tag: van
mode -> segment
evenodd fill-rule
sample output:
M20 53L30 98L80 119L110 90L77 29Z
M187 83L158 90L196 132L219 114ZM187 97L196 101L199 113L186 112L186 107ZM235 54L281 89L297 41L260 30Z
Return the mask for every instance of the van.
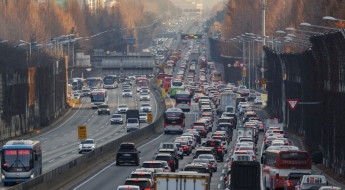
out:
M127 132L131 132L129 131L140 129L140 124L138 118L128 118L126 123L127 123L126 129L127 127Z

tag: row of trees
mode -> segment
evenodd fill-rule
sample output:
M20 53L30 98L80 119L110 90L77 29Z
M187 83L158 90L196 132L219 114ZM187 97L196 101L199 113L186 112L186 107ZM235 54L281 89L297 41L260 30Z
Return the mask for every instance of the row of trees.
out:
M345 1L333 0L306 1L294 0L278 0L272 1L268 0L266 7L266 35L273 37L284 37L284 35L275 33L276 30L283 30L288 27L301 28L299 23L306 22L316 25L320 25L341 28L345 27L345 22L336 22L321 19L325 16L332 16L336 18L345 18ZM243 0L239 1L235 0L229 0L223 8L225 12L221 29L222 37L224 39L233 38L244 33L262 34L261 19L261 1ZM242 55L242 52L238 51L235 46L224 43L222 51L225 55L229 48L233 56L238 57ZM303 29L310 30L314 30L319 32L323 32L326 30L309 27ZM290 51L287 47L286 51Z
M39 3L33 0L10 0L0 3L0 39L8 40L14 44L19 44L19 40L29 41L43 44L47 44L52 37L56 37L67 34L73 33L80 37L88 37L101 32L114 29L119 29L112 32L105 33L85 42L81 45L90 51L93 48L101 48L109 50L115 50L123 45L124 41L122 40L123 36L132 35L139 40L136 42L143 42L143 38L149 38L154 31L157 25L152 23L159 23L158 17L164 14L169 7L172 13L178 13L177 9L167 0L160 1L156 0L145 0L141 1L135 0L118 0L114 6L95 10L90 10L88 6L81 6L77 0L72 0L68 1L64 9L50 0L45 3ZM125 30L119 30L121 28L128 28ZM140 48L141 43L136 46Z

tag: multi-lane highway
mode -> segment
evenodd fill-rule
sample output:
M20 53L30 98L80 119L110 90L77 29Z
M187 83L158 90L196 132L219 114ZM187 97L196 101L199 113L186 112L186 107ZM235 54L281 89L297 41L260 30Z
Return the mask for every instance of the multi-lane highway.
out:
M76 104L68 114L61 120L54 125L51 130L48 131L31 138L33 140L37 140L41 141L43 153L43 174L80 156L77 151L79 144L77 128L80 125L86 125L87 127L88 138L92 138L97 142L97 146L101 146L122 136L127 134L125 129L125 124L111 124L109 122L111 115L98 115L96 109L91 109L90 97L83 97L80 104ZM110 107L111 114L117 113L117 106L120 104L127 104L130 109L139 109L141 104L139 97L140 95L136 91L135 83L132 87L133 97L122 97L122 88L120 84L118 89L108 89L108 103ZM152 109L153 119L158 118L159 112L155 97L152 93L150 96L150 102ZM147 123L141 123L140 126L142 128L147 126Z
M114 160L110 161L112 162L107 163L103 168L87 177L86 178L70 188L71 189L95 189L101 186L103 190L104 189L110 189L118 186L123 184L132 171L139 167L137 166L115 166ZM178 134L172 134L166 135L162 134L157 137L146 143L138 147L141 152L140 157L141 162L146 161L152 160L154 156L157 151L158 147L161 142L173 142L175 138L179 136ZM222 180L223 176L222 173L226 173L227 169L227 161L218 163L218 171L214 173L212 178L211 189L223 189L222 184ZM192 110L188 113L186 113L186 128L190 128L193 122L197 119L199 111L197 103L192 103ZM192 162L192 154L179 161L179 168L183 169L184 165ZM233 142L231 142L229 148L229 153L225 155L225 160L230 157L231 151L233 147ZM174 106L174 100L167 97L166 99L167 105ZM258 115L261 117L265 117L264 112L260 110L257 110ZM180 66L180 61L179 61L174 72L175 77ZM262 144L263 137L261 133L260 138L258 145ZM181 55L185 54L187 50L185 49ZM261 152L261 147L258 147L258 152ZM190 31L192 32L196 30L194 27ZM195 75L195 81L198 77L198 74ZM241 117L239 121L239 127L241 123ZM236 129L233 134L236 135ZM235 136L232 138L235 139ZM214 124L215 126L216 120Z

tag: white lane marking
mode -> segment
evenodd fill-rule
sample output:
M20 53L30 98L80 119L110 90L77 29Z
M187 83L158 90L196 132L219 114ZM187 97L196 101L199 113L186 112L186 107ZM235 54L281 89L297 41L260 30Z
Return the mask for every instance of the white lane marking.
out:
M75 150L71 152L76 152L78 150Z
M76 131L74 130L73 130L72 133Z
M223 177L222 175L220 178L220 181L222 181Z
M264 189L263 181L262 172L263 168L262 170L263 165L260 163L261 167L260 174L261 172L261 179L260 186L261 184L261 189ZM264 142L263 140L260 154L261 157L264 149Z
M61 156L61 158L66 156L66 154L65 154Z
M118 133L115 133L116 136Z
M96 130L95 133L96 133L100 130Z
M49 163L55 161L55 159L48 161Z
M67 134L63 135L65 136L69 135Z
M100 128L103 129L105 127L103 126Z
M58 147L54 147L52 148L50 149L52 150L57 148Z
M55 129L53 129L42 134L32 138L33 139L35 139L47 134L48 134L60 128L66 124L67 122L73 118L74 118L74 117L79 111L83 104L83 101L82 103L74 114L59 126L54 128Z
M67 143L63 143L65 144L62 144L62 146L67 145Z
M218 184L218 189L220 189L221 184Z
M42 151L42 153L45 153L47 151Z
M119 130L122 131L123 131L123 129Z
M90 181L94 178L101 174L101 173L109 168L115 164L117 162L113 162L111 163L100 171L85 181L73 189L74 190L75 190L81 187ZM139 149L148 144L154 141L163 136L164 133L163 133L156 138L144 144L137 148Z
M90 119L87 120L90 121Z
M175 107L175 105L170 97L170 95L168 95L168 97L171 102L173 106L174 109Z
M86 125L86 123L82 124L85 125Z
M94 117L94 115L91 116Z

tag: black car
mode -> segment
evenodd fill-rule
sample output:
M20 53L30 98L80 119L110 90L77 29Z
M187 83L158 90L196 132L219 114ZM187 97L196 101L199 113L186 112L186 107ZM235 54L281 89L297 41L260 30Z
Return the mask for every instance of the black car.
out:
M205 142L205 147L210 147L214 148L216 155L217 160L221 160L219 161L222 162L224 161L224 151L222 145L221 140L215 139L210 139Z
M153 189L154 185L151 179L147 178L127 178L124 184L125 185L132 185L139 186L141 190L142 189Z
M140 160L139 161L140 156L139 155L140 151L138 151L134 144L135 143L127 142L123 142L125 143L121 143L120 147L116 154L116 166L118 166L122 164L133 164L137 166L139 166Z
M179 161L178 158L178 154L177 150L173 149L165 148L160 148L162 149L158 149L158 153L167 153L172 155L173 157L174 155L174 158L177 164L177 168L178 166Z
M184 171L194 171L198 173L203 173L210 174L211 177L211 173L201 164L196 163L192 163L190 164L186 164L183 170Z
M167 161L168 164L171 169L172 172L175 172L179 165L178 160L176 157L168 153L158 153L153 159L153 160L166 161Z
M253 101L256 99L256 93L250 93L247 98L248 101L254 100Z
M98 111L98 115L105 114L110 115L110 110L108 105L106 104L101 104L100 106L99 104Z

